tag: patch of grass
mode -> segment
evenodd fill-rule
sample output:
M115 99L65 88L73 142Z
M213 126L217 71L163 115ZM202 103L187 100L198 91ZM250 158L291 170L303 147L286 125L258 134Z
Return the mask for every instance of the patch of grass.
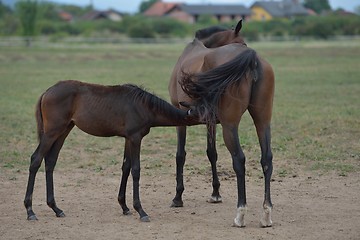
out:
M272 126L272 145L274 157L274 173L280 176L290 176L300 168L323 172L336 171L340 176L360 170L360 111L359 107L360 77L360 42L355 40L347 43L319 42L279 43L254 43L249 45L272 64L276 75L276 87ZM37 147L36 126L34 115L34 107L41 93L59 80L74 79L108 85L131 83L144 86L148 90L169 101L167 86L172 69L184 47L184 44L160 44L152 45L123 44L109 47L98 45L91 48L19 48L0 48L0 133L0 167L5 170L26 170L29 165L30 156ZM60 154L57 168L86 168L101 173L111 168L120 173L123 154L124 142L123 138L98 138L85 134L75 128L69 135ZM156 127L143 139L141 157L142 170L146 174L175 173L176 131L174 127ZM210 165L206 158L206 126L194 126L188 128L186 150L188 154L186 162L189 171L207 175ZM256 132L249 114L245 113L239 127L240 143L247 157L248 171L257 171L260 166L260 151ZM222 137L221 126L218 126L217 137L218 162L222 169L232 171L231 157L226 148Z

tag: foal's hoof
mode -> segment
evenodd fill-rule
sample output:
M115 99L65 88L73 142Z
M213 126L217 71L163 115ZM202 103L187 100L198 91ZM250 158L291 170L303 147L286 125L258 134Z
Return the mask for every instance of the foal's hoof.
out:
M37 215L31 215L27 217L27 220L32 221L38 220L39 219L35 216Z
M174 201L173 199L171 206L169 207L183 207L183 202L181 201Z
M221 196L211 196L207 201L207 202L212 203L222 203L222 199Z
M141 222L150 222L150 217L149 216L145 216L140 218Z
M129 211L131 210L125 210L127 211L123 211L123 215L131 215L133 214Z
M64 212L60 211L62 212L56 214L56 217L62 218L66 216L65 215Z

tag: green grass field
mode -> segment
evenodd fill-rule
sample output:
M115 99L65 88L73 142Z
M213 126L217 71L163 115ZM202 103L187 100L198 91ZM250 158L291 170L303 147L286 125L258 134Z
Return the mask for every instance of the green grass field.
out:
M325 174L331 170L343 175L360 170L360 40L350 42L286 42L249 44L273 65L276 76L276 90L273 115L272 130L275 175L282 177L297 175L299 171L314 171ZM90 82L111 85L127 83L137 84L169 101L167 89L170 74L174 65L184 46L183 44L158 44L154 45L138 44L125 45L100 45L23 48L0 48L0 172L14 173L27 170L30 157L37 145L36 126L34 115L34 107L40 94L59 80L74 79ZM95 138L75 129L69 136L61 152L57 169L85 168L102 173L113 172L120 173L124 140L117 138ZM143 174L175 173L176 132L174 127L155 128L144 138L142 150L142 164ZM210 168L206 156L206 134L204 126L195 126L188 129L186 172L191 173L208 173ZM240 125L240 140L247 158L247 166L248 175L261 176L259 160L260 153L255 131L250 116L246 113ZM217 138L220 171L232 171L230 158L222 139L221 128L219 127Z

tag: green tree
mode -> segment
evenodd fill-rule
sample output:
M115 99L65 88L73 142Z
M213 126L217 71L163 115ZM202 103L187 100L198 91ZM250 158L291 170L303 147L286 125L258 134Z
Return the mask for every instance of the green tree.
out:
M159 0L145 0L147 1L142 1L139 8L139 12L142 13L144 12L151 7L154 3L158 1Z
M0 18L2 18L6 15L11 13L12 12L10 8L3 4L1 0L0 1Z
M313 10L317 13L322 13L320 12L331 10L330 4L329 4L328 0L305 0L304 2L304 6Z
M29 0L19 1L16 5L16 9L19 15L21 24L23 29L23 34L25 38L26 44L29 47L31 44L31 37L35 35L36 20L37 12L38 5L36 0L33 1Z

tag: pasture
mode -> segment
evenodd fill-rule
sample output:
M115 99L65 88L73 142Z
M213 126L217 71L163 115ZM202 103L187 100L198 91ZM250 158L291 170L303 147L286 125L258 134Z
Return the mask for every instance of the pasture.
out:
M219 204L205 203L211 192L211 170L206 155L206 126L196 126L188 128L187 157L185 177L184 208L174 209L169 207L175 191L175 170L176 132L174 127L153 128L143 140L141 155L141 181L140 188L142 204L152 219L151 223L140 223L137 214L123 217L117 198L123 153L124 140L120 138L98 138L87 135L75 128L69 135L61 152L55 172L55 191L59 207L63 209L67 217L59 220L46 205L44 174L38 173L33 203L39 218L39 222L27 222L23 201L30 157L37 145L36 125L34 115L34 108L40 94L59 80L73 79L108 85L131 83L139 85L169 101L167 87L172 69L185 44L151 44L97 45L0 48L0 210L0 238L9 239L37 238L130 239L136 236L140 239L208 239L215 237L234 239L242 236L248 239L297 239L302 236L306 239L355 239L360 233L357 224L360 220L360 211L355 202L359 199L360 170L360 40L343 42L296 42L254 43L249 45L272 64L275 71L276 85L272 126L272 143L274 158L274 169L272 186L274 207L273 214L274 227L267 229L258 229L259 211L263 195L263 182L260 161L260 150L254 127L248 113L244 116L239 129L240 141L247 158L247 190L249 209L246 229L230 228L236 204L236 181L232 168L230 156L224 145L220 128L217 134L218 163L221 186L220 191L225 202ZM131 184L126 193L131 204Z

